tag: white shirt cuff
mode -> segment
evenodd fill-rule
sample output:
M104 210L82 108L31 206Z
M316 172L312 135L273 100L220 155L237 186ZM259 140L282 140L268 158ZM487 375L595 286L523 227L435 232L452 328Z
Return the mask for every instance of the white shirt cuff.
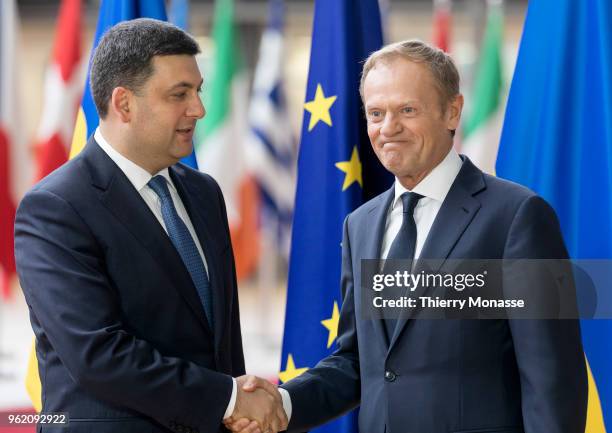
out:
M278 390L282 398L283 408L287 417L287 420L290 421L292 413L292 404L291 400L290 395L287 390L286 390L282 388L278 388Z
M223 417L223 421L224 420L228 418L232 415L234 411L237 398L237 383L235 378L232 378L232 380L233 386L231 395L227 408Z

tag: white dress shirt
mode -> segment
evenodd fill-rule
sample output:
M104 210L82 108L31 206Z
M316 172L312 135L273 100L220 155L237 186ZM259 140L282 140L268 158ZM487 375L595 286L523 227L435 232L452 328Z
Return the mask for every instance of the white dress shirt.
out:
M418 202L413 214L417 229L417 238L415 250L415 258L419 257L424 244L435 219L449 191L461 168L463 162L456 151L452 147L445 158L418 184L410 191L401 185L397 178L394 185L395 197L388 211L384 234L381 249L381 259L385 259L388 255L392 243L400 229L403 218L403 204L400 197L404 192L414 192L424 196ZM283 403L288 419L290 419L292 407L289 393L284 389L279 389L283 399Z
M141 196L164 230L168 233L161 211L161 200L155 191L148 186L148 183L153 176L146 170L124 156L109 144L107 140L103 137L99 128L97 128L94 134L94 138L102 149L115 163L126 176L130 182ZM184 205L169 175L168 167L155 174L163 176L166 179L173 202L179 216L182 219L195 243L201 258L208 273L208 266L200 243L192 223ZM229 417L233 413L237 396L237 387L236 380L232 378L233 382L233 387L232 392L228 406L224 415L224 419Z
M415 260L419 257L430 230L443 202L460 170L463 162L455 150L451 149L445 158L420 182L416 185L412 191L407 190L396 178L394 186L395 192L395 197L388 211L384 234L381 249L381 259L386 259L392 244L402 224L403 216L403 204L400 196L406 192L414 192L423 196L418 202L413 214L417 230L417 237L415 249Z

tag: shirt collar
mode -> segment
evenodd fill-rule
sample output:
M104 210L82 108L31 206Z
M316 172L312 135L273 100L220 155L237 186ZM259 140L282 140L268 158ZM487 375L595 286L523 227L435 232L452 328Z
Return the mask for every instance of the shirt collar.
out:
M111 158L132 184L138 192L150 181L153 176L146 170L124 156L120 153L103 137L99 127L95 129L94 139L106 154ZM173 184L170 179L168 168L165 168L156 174L165 177L170 186L174 188Z
M443 202L461 168L463 162L454 148L451 148L445 158L420 182L416 185L412 191L428 198L441 202ZM395 196L392 208L396 206L402 194L410 191L403 186L396 177L394 185Z

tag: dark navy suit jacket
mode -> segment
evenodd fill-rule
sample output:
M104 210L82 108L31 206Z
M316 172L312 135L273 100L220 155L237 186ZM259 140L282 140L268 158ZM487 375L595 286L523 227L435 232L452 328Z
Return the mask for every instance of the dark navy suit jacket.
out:
M360 405L359 426L362 433L520 433L583 433L586 415L587 383L579 326L577 320L418 320L400 316L395 334L389 342L381 320L368 320L355 312L362 309L361 259L379 259L388 209L395 195L392 188L352 212L345 221L343 238L342 289L344 297L338 333L338 349L312 369L284 385L291 395L293 410L288 431L304 431ZM545 201L524 187L482 173L464 156L464 162L434 222L420 257L434 259L463 259L568 258L555 213Z
M32 326L36 336L36 350L42 387L43 412L68 412L70 429L42 427L42 431L109 432L218 432L232 391L232 378L245 372L241 338L235 270L224 201L220 189L212 178L180 164L169 168L170 175L190 216L206 258L213 292L214 332L210 329L200 300L188 272L166 233L126 176L92 139L81 154L45 178L26 195L18 209L15 226L15 251L19 277L29 307Z

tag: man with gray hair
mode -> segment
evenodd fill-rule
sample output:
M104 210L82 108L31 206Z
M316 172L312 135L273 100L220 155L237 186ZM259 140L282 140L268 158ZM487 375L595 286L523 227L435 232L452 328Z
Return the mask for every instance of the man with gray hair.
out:
M567 253L555 213L543 199L524 187L487 175L453 149L453 136L459 124L464 99L459 90L459 75L451 56L422 42L413 40L391 44L372 54L365 63L360 86L370 142L382 165L396 177L393 187L360 207L346 217L343 238L342 284L343 302L340 316L336 351L300 376L282 385L290 399L288 432L306 431L359 406L359 431L366 433L520 433L584 433L588 389L578 320L476 320L454 319L428 320L419 316L423 310L407 315L377 319L365 316L368 284L362 272L363 259L435 260L567 259ZM248 422L239 419L231 428L238 431Z
M249 417L260 429L279 431L287 425L277 388L261 379L245 376L234 261L224 201L217 183L209 176L178 163L192 152L192 139L196 121L206 114L199 95L203 81L194 57L200 50L194 39L173 25L152 19L138 19L117 24L103 36L93 56L90 76L92 93L101 122L82 153L38 183L21 201L15 223L15 251L19 277L31 314L41 381L43 413L64 413L71 432L222 432L224 418ZM63 431L62 426L44 425L43 431ZM257 388L250 393L243 391L244 384Z

